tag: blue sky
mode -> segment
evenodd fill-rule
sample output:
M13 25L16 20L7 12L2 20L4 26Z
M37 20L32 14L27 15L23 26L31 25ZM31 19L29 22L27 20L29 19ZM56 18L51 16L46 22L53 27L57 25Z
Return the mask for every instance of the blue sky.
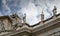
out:
M60 3L59 5L60 1L60 0L0 0L0 16L9 15L10 15L16 12L19 16L20 17L22 18L24 15L25 12L27 17L26 18L26 22L30 24L28 25L33 25L39 22L40 20L41 22L40 18L42 17L40 15L43 9L43 11L45 16L44 19L46 19L50 18L53 14L52 11L55 4L57 8L57 12L60 13Z

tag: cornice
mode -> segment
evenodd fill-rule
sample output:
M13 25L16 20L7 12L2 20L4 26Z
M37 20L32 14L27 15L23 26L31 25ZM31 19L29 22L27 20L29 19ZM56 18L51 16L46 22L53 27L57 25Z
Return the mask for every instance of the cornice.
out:
M21 30L17 30L12 32L8 34L5 35L13 35L23 32L33 33L44 29L57 24L58 23L59 23L60 23L60 14L56 15L57 17L55 19L52 17L48 19L43 21L44 23L45 24L40 24L40 22L35 25L33 25L31 26L26 23L25 22L25 26L24 24L20 29ZM57 25L60 25L60 24L59 24Z
M41 24L38 25L33 27L33 31L36 30L40 29L40 30L48 27L54 25L59 22L60 22L60 16L56 17L56 19L50 19L50 20L45 22L45 23L41 25Z

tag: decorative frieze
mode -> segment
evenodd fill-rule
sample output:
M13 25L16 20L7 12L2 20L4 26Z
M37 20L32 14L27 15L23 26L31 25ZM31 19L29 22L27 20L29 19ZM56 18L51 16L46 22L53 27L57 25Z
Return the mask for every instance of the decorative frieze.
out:
M60 31L56 31L58 32L55 32L47 36L60 36Z
M4 24L2 20L0 20L0 32L4 31L5 29Z
M10 17L12 21L12 25L14 31L15 30L20 27L22 26L22 22L20 17L15 13L16 14L11 15Z

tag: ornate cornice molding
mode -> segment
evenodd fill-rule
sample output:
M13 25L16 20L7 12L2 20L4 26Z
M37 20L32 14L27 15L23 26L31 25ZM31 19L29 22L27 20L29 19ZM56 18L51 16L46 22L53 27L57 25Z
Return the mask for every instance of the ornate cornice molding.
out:
M57 17L55 19L52 17L48 19L43 21L44 22L43 26L41 23L40 25L40 22L35 25L31 26L26 23L19 29L21 30L17 30L7 34L5 35L14 35L22 32L26 32L25 31L29 33L33 33L39 31L40 31L46 28L47 29L51 27L52 26L57 24L58 25L60 25L60 24L58 24L56 23L60 23L60 14L56 15Z

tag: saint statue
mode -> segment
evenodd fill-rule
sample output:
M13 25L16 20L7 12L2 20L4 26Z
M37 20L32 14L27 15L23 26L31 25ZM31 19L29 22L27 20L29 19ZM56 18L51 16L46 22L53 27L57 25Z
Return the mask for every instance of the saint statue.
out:
M44 19L44 15L43 10L41 16L41 21L45 20Z
M54 5L53 14L54 15L56 15L57 11L56 5L55 7Z
M25 24L26 22L26 14L24 14L23 21Z

